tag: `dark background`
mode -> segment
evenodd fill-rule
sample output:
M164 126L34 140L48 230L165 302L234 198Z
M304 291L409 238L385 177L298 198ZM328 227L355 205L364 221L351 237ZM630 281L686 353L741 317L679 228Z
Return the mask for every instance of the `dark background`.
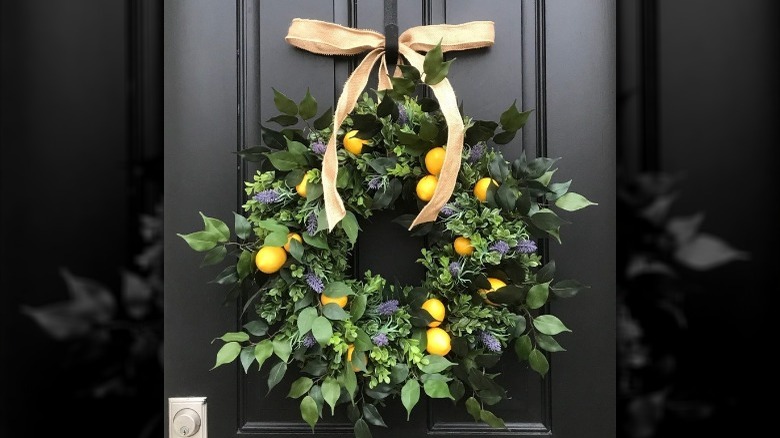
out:
M140 236L139 217L152 213L161 195L162 109L162 2L147 0L70 0L64 3L39 0L3 0L0 4L0 348L0 437L47 436L53 431L104 432L110 423L112 436L140 437L142 428L162 410L160 369L149 364L134 381L136 393L95 398L89 390L95 377L124 359L125 338L97 351L103 361L78 363L78 355L91 356L89 351L75 349L78 341L56 342L20 310L25 306L35 307L66 300L68 294L60 269L101 282L118 297L121 289L121 269L133 269L136 255L148 244ZM683 214L706 212L702 228L750 254L749 262L734 262L701 275L683 294L686 330L655 335L664 342L679 344L674 386L683 393L678 397L706 410L679 416L679 408L665 406L654 428L640 436L685 436L716 431L740 436L769 423L769 411L747 395L775 383L770 363L763 356L771 348L777 238L775 213L776 191L779 54L778 7L773 0L618 0L619 171L632 175L645 171L669 173L682 177L673 211ZM619 244L629 239L632 230L618 227ZM161 323L161 314L144 321L149 327Z

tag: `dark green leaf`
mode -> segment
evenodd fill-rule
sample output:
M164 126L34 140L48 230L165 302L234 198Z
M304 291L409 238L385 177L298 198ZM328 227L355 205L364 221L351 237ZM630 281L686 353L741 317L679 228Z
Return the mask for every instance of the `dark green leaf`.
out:
M515 351L520 361L528 359L530 353L533 347L529 336L527 334L518 338L515 343Z
M513 140L516 135L516 131L503 131L493 136L493 142L500 145L506 144Z
M320 249L328 250L329 249L326 238L322 233L315 234L314 236L308 235L310 234L307 232L301 234L305 243L313 247Z
M523 287L511 284L500 288L493 292L490 292L487 298L492 302L498 304L521 304L529 292Z
M498 204L504 211L509 212L514 211L516 203L519 197L518 191L514 188L513 188L508 184L503 184L496 190L496 200Z
M451 342L451 349L454 354L460 357L465 357L469 352L467 340L464 338L453 338Z
M449 68L449 64L453 61L443 62L443 54L440 43L428 52L425 57L423 65L424 72L426 76L424 80L427 85L435 85L445 78Z
M239 355L241 351L241 345L237 342L228 342L221 347L217 354L216 361L215 365L212 368L212 370L216 368L221 365L229 363L235 360Z
M490 368L496 365L500 359L501 355L499 354L479 354L474 359L476 364L483 368Z
M244 250L240 255L238 262L236 266L237 273L240 279L246 278L251 272L253 265L253 255L251 252Z
M281 133L271 129L264 127L261 124L262 139L270 149L275 150L280 150L285 148L286 143L286 139Z
M501 114L500 121L502 128L506 131L511 131L513 132L518 130L524 126L533 110L520 113L516 107L516 99L509 108Z
M210 282L223 285L238 283L238 275L236 269L236 264L228 266L216 276L214 280Z
M330 303L323 306L322 311L323 315L327 318L331 320L344 321L349 319L349 315L336 303Z
M309 359L301 371L310 375L320 377L324 375L328 370L328 363L320 360L313 360Z
M403 65L398 65L403 75L403 77L409 79L413 81L419 81L421 77L419 70L413 66L409 65L401 64Z
M249 340L249 335L244 332L228 332L218 339L220 339L225 342L244 342Z
M356 374L351 365L345 361L344 364L344 370L342 376L342 383L344 387L349 395L351 400L354 400L355 393L357 388L357 379Z
M333 416L335 413L335 408L336 402L340 395L340 385L335 379L331 377L327 377L324 381L321 386L322 394L325 401L331 408Z
M552 337L544 334L538 333L535 336L536 343L539 347L549 352L554 352L567 351Z
M547 283L551 281L554 277L556 266L555 261L551 260L536 272L535 278L538 283Z
M420 365L419 368L425 373L431 374L438 373L452 366L457 364L451 362L442 356L436 355L427 355L423 358L428 360L428 365Z
M397 118L398 108L394 100L389 96L385 96L381 101L377 107L376 113L378 117L382 118L391 115L395 114L394 118Z
M525 331L527 327L527 322L525 317L521 315L515 315L515 322L510 331L510 335L515 338L520 337Z
M239 358L243 368L245 372L245 374L248 373L249 368L254 360L255 360L254 355L254 347L249 346L242 348Z
M254 350L254 354L257 361L259 365L258 370L262 368L262 366L267 359L270 358L273 353L273 345L270 339L265 339L256 345Z
M318 317L318 313L316 307L308 307L300 311L297 321L297 325L300 335L302 336L309 332L312 328L314 320Z
M235 232L238 238L246 240L251 236L252 230L251 226L249 222L246 217L233 211L235 220Z
M177 233L178 236L185 240L188 245L194 250L200 252L208 251L215 247L219 238L216 234L203 231L198 231L187 234L183 234Z
M268 393L282 380L287 370L287 362L281 361L271 368L268 379Z
M420 126L419 137L424 140L431 141L435 139L438 134L438 128L434 121L430 120L426 117L420 121Z
M358 419L355 423L354 428L354 432L355 438L373 438L369 428L368 424L362 419Z
M372 404L367 403L363 405L363 416L367 422L376 426L387 427L382 417L376 407Z
M566 298L571 297L577 294L580 290L585 289L591 286L584 285L579 282L575 280L563 280L558 282L551 286L551 290L552 290L554 294L562 298Z
M536 349L530 351L528 359L530 365L532 369L544 377L549 370L549 363L547 359L543 353Z
M418 100L418 104L421 106L421 110L429 113L438 110L440 107L437 101L431 98L422 98Z
M259 319L255 320L249 322L243 326L249 333L255 336L263 336L267 333L268 327L267 323L264 321Z
M526 298L526 302L529 308L533 309L537 309L542 307L547 301L549 293L549 283L544 283L540 284L537 284L531 287Z
M204 231L211 234L215 235L217 238L217 242L222 243L227 242L230 238L230 231L227 225L222 221L218 219L206 216L201 212L199 212L203 220L204 224Z
M317 404L311 396L307 396L303 398L300 404L300 410L302 419L311 427L313 432L319 417L318 412L318 408Z
M343 282L337 282L331 282L326 285L324 291L323 290L324 295L330 298L339 298L350 295L354 295L354 293L350 286Z
M465 395L465 387L460 380L455 379L450 383L449 388L451 395L452 393L453 400L457 402L459 400Z
M492 412L485 410L481 410L480 415L480 419L489 425L494 428L501 428L506 429L506 425L502 419L496 416Z
M409 369L407 365L403 364L395 364L391 369L390 379L393 384L397 384L405 381L409 374Z
M296 239L290 239L289 243L290 253L291 256L300 262L302 261L303 256L304 252L304 248L301 242Z
M357 322L364 314L366 309L367 299L365 295L356 295L352 300L350 306L350 312L352 322Z
M358 224L357 219L352 211L347 211L346 214L340 223L346 234L350 243L353 244L355 243L358 236L359 227Z
M419 400L420 394L420 387L419 383L415 380L408 380L402 388L401 393L401 400L403 405L407 411L407 421L408 421L412 410L415 406Z
M494 179L500 183L506 182L505 181L510 172L508 163L505 161L501 155L496 155L494 159L489 163L489 171L491 175Z
M351 118L353 122L353 129L358 130L359 131L356 137L363 139L369 139L378 133L382 127L381 121L371 114L352 114Z
M298 398L306 394L313 385L312 379L305 377L300 377L291 384L291 387L287 397L292 398Z
M493 137L495 130L498 126L496 122L490 121L476 120L471 127L468 128L465 135L465 140L467 144L474 145L479 142L487 141Z
M227 250L224 245L220 245L213 248L206 253L200 265L202 267L213 265L222 262L225 258L227 254Z
M274 339L272 343L274 352L282 361L287 362L291 353L291 348L290 341L286 339Z
M533 324L535 328L544 334L553 336L563 332L572 332L558 318L553 315L545 314L547 315L541 315L534 318Z
M416 85L415 82L409 79L401 77L402 78L392 77L391 76L390 80L393 87L392 88L396 96L400 98L401 96L408 95L412 94L415 90Z
M266 120L269 122L273 122L278 124L281 126L285 127L289 126L294 125L298 122L298 117L291 115L279 115Z
M358 371L366 371L366 367L367 363L366 362L367 358L365 354L361 352L356 347L354 353L353 351L352 357L349 363L352 369Z
M540 177L552 167L552 165L560 159L558 158L538 157L528 162L527 166L528 174L528 178L535 179Z
M319 130L323 130L331 126L333 116L332 107L329 107L319 118L315 119L312 125L315 129Z
M565 194L568 190L571 184L572 180L567 180L569 181L558 183L549 184L548 189L551 191L545 195L548 201L553 201L559 198Z
M315 338L321 346L325 346L333 335L332 326L329 320L323 316L319 316L312 322L312 332Z
M306 157L303 155L295 154L289 151L283 150L264 154L269 158L274 168L281 171L289 171L305 167L308 163Z
M482 409L478 401L473 397L471 397L466 400L465 405L468 413L473 417L475 421L480 421L481 418L480 413Z
M295 116L298 112L298 108L294 101L293 101L283 94L274 88L272 88L274 95L274 103L277 109L282 113L287 114L291 116Z
M357 328L356 331L357 335L354 343L355 351L370 351L373 347L371 339L362 328Z
M351 403L346 405L347 417L350 422L354 423L363 416L360 410L357 406L357 405Z
M256 147L247 148L237 152L236 153L245 160L251 162L260 162L265 160L264 152L268 152L268 148L260 146L254 146Z
M299 114L305 121L315 116L317 111L317 103L315 99L311 95L308 88L305 96L299 105Z

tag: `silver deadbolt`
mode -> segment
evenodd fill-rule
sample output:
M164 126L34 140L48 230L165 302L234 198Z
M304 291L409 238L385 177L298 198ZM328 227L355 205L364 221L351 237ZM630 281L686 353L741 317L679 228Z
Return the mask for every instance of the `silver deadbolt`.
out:
M185 408L176 413L173 420L173 430L182 437L192 437L199 431L201 424L201 417L197 412L189 408Z

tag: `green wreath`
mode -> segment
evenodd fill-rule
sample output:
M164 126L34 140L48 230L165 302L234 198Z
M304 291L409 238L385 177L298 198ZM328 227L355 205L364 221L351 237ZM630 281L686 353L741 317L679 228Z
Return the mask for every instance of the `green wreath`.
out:
M518 358L544 377L548 370L547 353L564 350L553 336L570 330L544 306L553 298L574 296L584 286L573 280L553 281L556 266L537 252L538 239L559 238L560 226L565 223L550 207L573 211L594 204L581 195L568 191L570 182L551 183L556 159L541 157L529 160L523 154L511 163L488 144L505 145L527 121L531 111L520 112L514 103L501 115L499 123L464 117L465 147L454 193L435 221L414 227L410 235L427 237L419 262L425 267L426 277L420 286L403 286L366 271L362 279L350 278L350 253L360 233L360 218L369 218L374 211L394 208L408 211L395 220L406 228L432 193L444 154L447 126L435 100L411 96L421 82L418 70L405 65L402 77L392 78L393 88L376 94L377 101L365 93L338 132L338 189L347 211L342 221L329 232L323 202L320 166L327 141L333 130L330 108L317 118L317 102L308 92L299 104L274 89L274 102L281 114L269 120L284 128L278 131L263 127L263 146L243 150L240 156L261 166L251 181L246 182L245 214L235 214L234 241L226 223L203 214L204 230L181 236L195 251L205 252L203 266L222 262L229 254L234 261L213 281L230 286L229 300L243 295L244 312L254 305L254 313L239 332L224 333L214 368L238 359L247 373L255 361L260 369L270 361L269 391L281 381L291 363L297 363L300 377L292 383L287 397L300 398L301 417L313 428L327 406L345 405L357 436L370 436L369 425L386 426L378 409L398 395L409 415L423 393L432 398L464 399L469 415L494 427L505 428L503 421L487 409L508 396L488 369L497 364L503 351L512 346Z

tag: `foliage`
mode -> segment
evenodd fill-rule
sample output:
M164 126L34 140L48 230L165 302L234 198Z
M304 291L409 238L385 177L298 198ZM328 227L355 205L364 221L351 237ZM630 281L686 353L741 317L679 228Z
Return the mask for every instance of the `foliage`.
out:
M288 397L300 398L301 417L313 428L323 413L345 403L357 436L370 436L369 426L386 426L379 411L388 398L399 397L410 416L422 393L432 398L465 399L466 410L477 420L502 429L504 422L486 408L508 397L505 389L496 383L488 369L496 364L503 349L511 348L543 377L548 371L548 353L563 350L554 337L569 330L558 318L546 313L549 301L574 295L585 286L573 280L555 280L555 263L546 261L536 250L539 239L560 239L561 225L568 223L553 210L576 211L593 203L568 189L571 182L552 183L556 159L524 156L509 162L489 144L507 144L527 121L532 111L520 112L514 102L496 122L463 118L467 130L460 172L453 196L436 221L415 227L410 234L428 236L419 261L426 269L426 277L419 287L394 284L367 271L361 279L349 277L350 253L359 234L361 220L382 209L400 208L408 212L395 220L407 228L423 203L415 195L416 182L427 174L424 155L434 147L446 144L447 126L435 99L412 97L422 75L414 67L403 66L403 77L392 78L393 88L370 96L366 92L338 131L339 145L347 132L354 131L366 142L358 155L339 147L337 186L348 214L330 233L324 211L320 168L325 145L332 133L330 108L320 113L316 101L308 91L299 104L275 89L274 102L281 115L268 119L282 129L262 128L264 145L241 151L242 158L260 164L260 169L246 185L247 200L242 214L236 214L233 232L221 220L203 215L204 229L181 236L193 250L204 252L204 266L228 260L228 265L213 282L229 286L228 299L245 296L246 330L223 334L214 367L239 359L245 370L269 369L268 387L270 392L294 363L300 376L289 388ZM434 317L420 307L429 297L443 301L447 312L440 326L451 339L451 351L443 357L429 352L427 330ZM302 235L302 243L290 239L289 256L280 271L263 275L252 262L261 246L284 246L290 232ZM449 68L432 49L425 65L430 80L441 81ZM476 182L485 176L494 179L483 203L471 193ZM452 241L460 236L470 239L475 251L466 257L455 252ZM507 284L486 296L489 276ZM348 299L344 309L333 303L322 306L321 297ZM295 189L306 179L305 197Z

